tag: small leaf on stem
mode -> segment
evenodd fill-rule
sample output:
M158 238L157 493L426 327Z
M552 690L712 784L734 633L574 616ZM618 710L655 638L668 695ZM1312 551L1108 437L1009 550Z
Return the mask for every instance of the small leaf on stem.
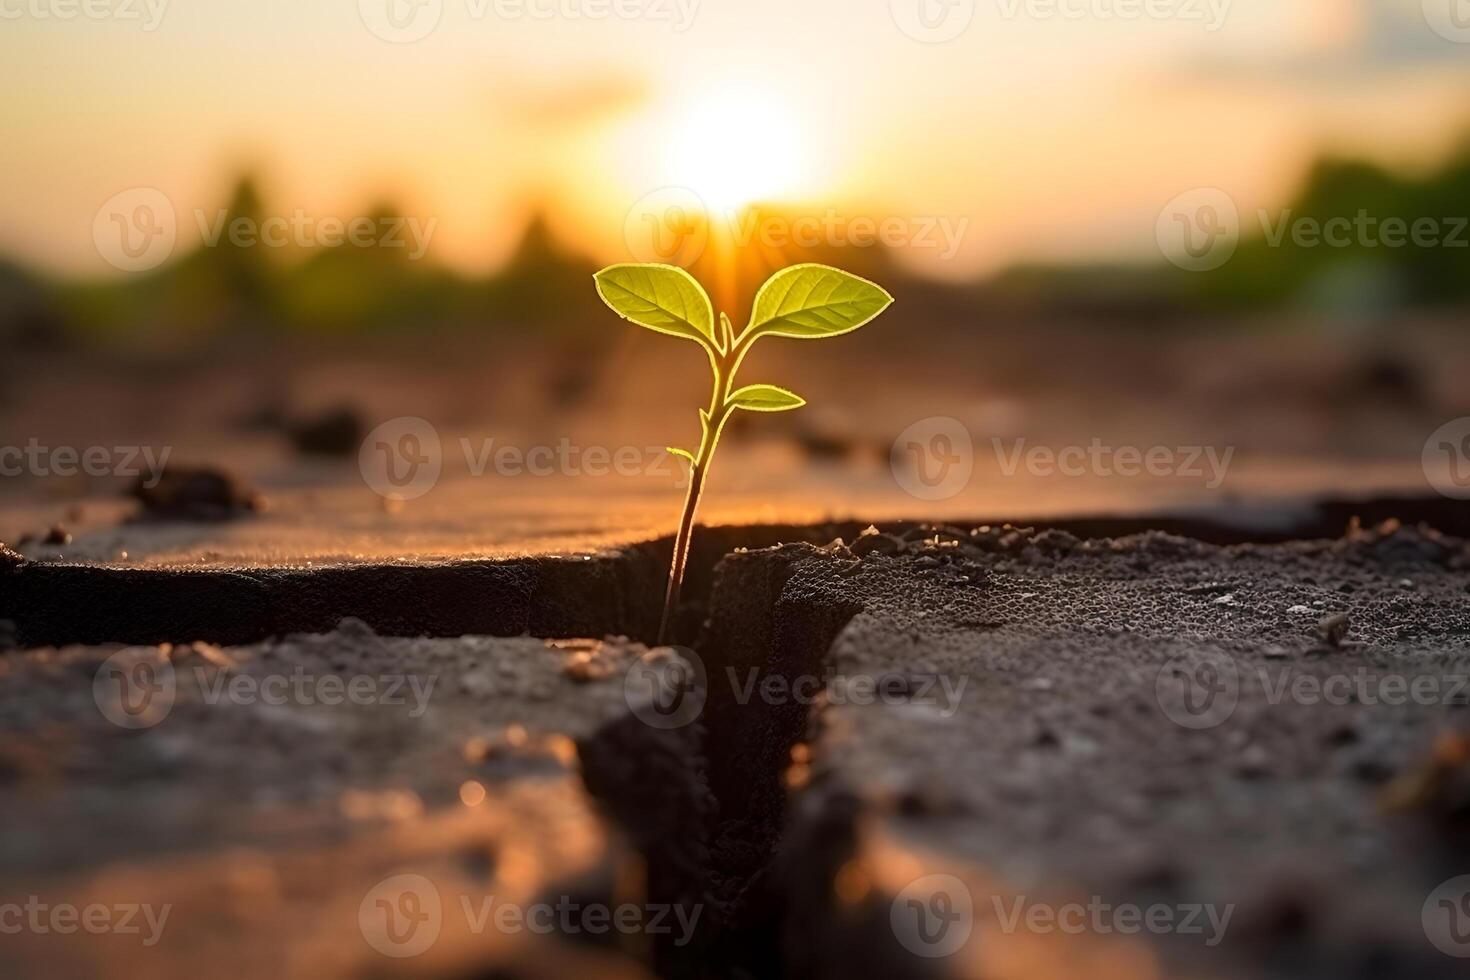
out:
M741 388L732 395L730 400L737 408L759 412L781 412L803 407L805 400L788 390L770 384L757 384Z
M729 318L725 313L720 312L721 334L721 353L728 353L733 347L735 340L733 326Z

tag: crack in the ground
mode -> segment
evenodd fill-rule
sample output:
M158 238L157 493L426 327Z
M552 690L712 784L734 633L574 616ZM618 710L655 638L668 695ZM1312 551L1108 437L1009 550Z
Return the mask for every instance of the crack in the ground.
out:
M788 971L780 941L797 898L777 869L787 827L785 772L811 720L807 705L750 699L741 677L753 671L784 679L821 675L835 638L862 607L826 596L790 594L785 560L723 562L730 553L794 542L817 544L858 537L864 523L700 529L696 535L675 635L703 660L709 681L702 724L651 751L646 731L619 733L613 725L581 745L586 787L645 856L651 900L708 902L713 911L698 942L688 950L657 949L654 965L665 976L781 975ZM362 564L318 568L157 570L31 562L0 554L0 620L12 620L19 646L206 641L232 646L290 633L328 632L346 617L358 617L382 635L451 637L471 634L563 638L621 635L650 642L656 629L671 541L665 538L594 556L412 564ZM1155 529L1220 544L1337 536L1355 516L1370 522L1380 512L1452 525L1465 522L1458 509L1450 520L1436 501L1321 504L1313 510L1258 523L1170 517L1031 522L1086 538L1116 537ZM910 535L919 524L887 525ZM819 845L829 853L842 848L835 839Z
M14 642L21 647L111 643L146 644L205 641L235 646L296 632L326 632L346 617L361 619L381 635L449 637L464 635L569 637L617 634L651 642L656 632L672 540L666 537L595 555L425 562L368 562L311 567L167 568L30 561L0 546L0 619L14 623ZM1456 501L1437 497L1273 503L1254 508L1236 505L1210 513L1009 521L1016 526L1064 531L1082 539L1113 538L1154 530L1217 545L1336 538L1355 518L1368 526L1394 517L1408 524L1423 522L1454 536L1470 537L1470 514ZM852 540L868 522L849 521L807 525L764 525L700 528L695 537L675 636L692 644L703 626L716 565L726 553L793 542L821 544L839 537ZM885 522L885 528L901 534L921 525L911 522ZM1003 521L954 521L963 526L999 525Z

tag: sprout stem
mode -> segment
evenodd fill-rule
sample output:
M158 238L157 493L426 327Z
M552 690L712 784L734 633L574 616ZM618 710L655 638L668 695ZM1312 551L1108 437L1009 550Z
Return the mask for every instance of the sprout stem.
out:
M736 341L730 336L728 345L721 343L722 349L709 348L714 383L710 406L703 416L701 442L690 471L690 481L675 543L657 642L665 646L672 638L673 622L680 598L700 498L715 450L725 425L735 408L729 399L735 375L754 338Z
M697 463L691 469L690 480L682 517L676 540L658 637L658 645L666 645L669 641L673 615L679 603L683 577L691 543L693 527L706 470L703 465Z

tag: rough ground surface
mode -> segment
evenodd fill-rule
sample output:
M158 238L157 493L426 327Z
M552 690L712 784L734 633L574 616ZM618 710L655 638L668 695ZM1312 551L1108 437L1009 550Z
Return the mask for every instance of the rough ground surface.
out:
M784 782L797 788L785 827L786 956L797 971L838 977L879 964L906 973L923 961L941 974L970 976L1185 975L1310 977L1461 976L1464 964L1435 950L1426 939L1420 909L1437 884L1470 870L1470 789L1462 750L1441 770L1430 762L1436 740L1470 731L1465 680L1470 673L1470 554L1461 541L1393 527L1329 542L1223 548L1159 534L1086 542L1061 533L994 528L860 537L850 548L796 546L729 557L719 569L711 636L748 622L729 642L742 660L790 682L815 669L824 681L808 744L794 744ZM1109 902L1235 905L1218 949L1198 935L1076 937L1004 929L995 902L1057 905L1096 895ZM946 959L919 961L895 941L888 902L914 880L935 872L962 876L973 895L975 933L962 950ZM1326 704L1279 691L1299 678L1366 678L1366 695ZM802 736L790 708L746 711L772 733L774 755ZM1433 686L1425 703L1404 703L1406 688L1376 683L1392 676ZM1217 677L1228 685L1206 711L1199 687ZM884 684L887 698L853 687L864 680Z
M165 651L180 683L170 715L154 728L127 732L103 719L92 684L115 645L0 653L0 858L6 895L175 895L167 953L34 935L15 945L18 975L101 972L187 975L203 955L242 974L534 975L649 968L664 976L845 976L1321 978L1462 975L1463 964L1431 946L1420 915L1431 890L1470 869L1470 796L1464 679L1470 672L1470 552L1463 540L1392 525L1339 538L1268 545L1214 544L1158 532L1103 538L1119 525L1076 523L1068 530L823 527L711 531L700 535L680 631L706 672L698 724L654 728L630 706L622 676L641 649L627 640L550 645L532 638L389 639L384 633L483 631L554 636L648 635L665 554L657 544L577 559L243 571L143 571L8 560L4 576L19 647L81 629L92 642L207 630L222 618L243 631L328 630L224 649L184 643ZM407 869L434 881L452 910L459 895L576 893L707 904L706 927L690 950L623 949L469 934L460 914L425 957L389 961L365 944L357 907L374 883ZM314 673L438 675L428 712L408 719L409 706L336 709L207 703L200 681L221 673L260 676L299 667ZM1004 912L1071 903L1230 909L1223 930L1150 934L1087 926L1078 934L1006 924ZM909 899L936 910L933 874L954 876L973 909L967 941L940 958L904 929ZM459 794L470 780L485 788L485 802L469 807ZM499 583L491 610L474 606L475 591ZM1326 704L1302 679L1336 683ZM1426 696L1404 697L1416 679L1432 684ZM359 611L375 628L332 619Z
M630 713L621 676L642 648L617 642L555 646L533 639L390 640L351 619L333 632L226 649L204 645L128 649L120 656L152 665L152 679L173 678L149 703L128 689L135 715L119 714L125 689L108 680L104 666L118 646L34 649L5 656L0 667L0 902L171 904L161 942L145 947L138 936L33 934L3 937L8 976L245 976L346 976L407 965L406 975L440 975L495 968L513 976L556 976L578 971L637 976L647 949L566 945L530 933L475 929L460 903L556 901L563 894L606 905L656 891L663 901L694 901L691 870L703 861L695 840L674 840L668 822L701 819L665 798L675 786L682 801L699 801L691 730L664 733L640 724ZM441 938L421 956L397 962L370 948L359 906L379 883L400 874L422 875L439 893ZM599 813L643 813L640 830L670 838L651 865ZM631 755L645 760L645 778L606 779L601 770ZM305 697L264 686L271 677L309 682ZM605 783L609 794L595 801L585 787ZM372 685L348 698L352 682Z

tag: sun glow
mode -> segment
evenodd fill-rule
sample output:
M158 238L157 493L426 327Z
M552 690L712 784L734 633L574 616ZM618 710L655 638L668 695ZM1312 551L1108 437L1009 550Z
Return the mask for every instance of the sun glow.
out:
M670 158L677 180L698 194L710 211L723 212L795 192L804 177L808 157L802 132L787 104L775 94L753 86L731 84L691 103L675 128Z

